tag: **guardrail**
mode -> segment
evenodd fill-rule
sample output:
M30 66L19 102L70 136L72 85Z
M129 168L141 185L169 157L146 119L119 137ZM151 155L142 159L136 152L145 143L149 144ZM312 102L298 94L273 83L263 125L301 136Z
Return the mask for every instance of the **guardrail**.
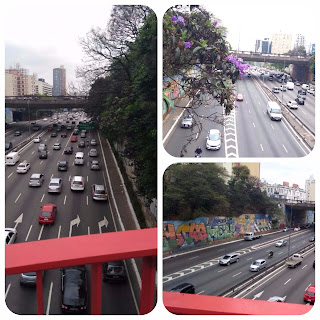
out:
M242 290L268 275L271 272L275 270L284 265L287 259L287 257L282 260L271 266L264 271L247 279L246 279L239 283L235 286L219 294L219 296L227 297L231 297L235 296ZM311 248L315 246L314 243L310 245L309 245L303 249L295 252L290 255L292 255L296 253L303 253L307 251Z

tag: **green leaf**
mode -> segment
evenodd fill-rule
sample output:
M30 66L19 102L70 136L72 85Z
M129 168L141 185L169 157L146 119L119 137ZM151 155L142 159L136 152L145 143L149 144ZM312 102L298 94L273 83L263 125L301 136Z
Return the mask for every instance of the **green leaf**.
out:
M200 46L199 46L197 47L193 50L193 53L195 53L201 49L203 48Z
M179 47L177 47L175 51L175 61L178 62L179 62L181 54L181 51Z

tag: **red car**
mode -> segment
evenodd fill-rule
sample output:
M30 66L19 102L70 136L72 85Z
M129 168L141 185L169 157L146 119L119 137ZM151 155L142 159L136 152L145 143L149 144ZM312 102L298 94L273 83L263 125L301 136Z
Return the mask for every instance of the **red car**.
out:
M48 128L48 132L49 131L53 130L53 127L52 126L48 126L47 130Z
M239 101L243 101L243 95L240 93L238 93L236 97L236 100Z
M53 204L47 203L49 204L44 204L41 209L41 211L39 215L39 224L54 224L55 216L57 212L57 208L55 204Z
M77 142L77 137L75 136L71 136L71 137L70 141L73 142Z
M304 301L312 303L316 302L315 301L315 286L309 286L306 290L304 294Z

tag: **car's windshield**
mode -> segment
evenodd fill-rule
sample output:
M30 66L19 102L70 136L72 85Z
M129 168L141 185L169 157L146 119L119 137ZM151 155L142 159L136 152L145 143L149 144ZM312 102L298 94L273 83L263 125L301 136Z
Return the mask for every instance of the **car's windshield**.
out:
M209 140L211 140L215 141L219 140L220 136L219 133L211 133L209 136Z
M272 113L281 114L281 109L272 109Z

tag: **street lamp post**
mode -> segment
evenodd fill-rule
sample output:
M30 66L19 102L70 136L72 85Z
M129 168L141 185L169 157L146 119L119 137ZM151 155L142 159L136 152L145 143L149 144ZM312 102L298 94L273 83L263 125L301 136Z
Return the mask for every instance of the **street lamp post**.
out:
M30 115L30 106L29 105L30 101L28 99L27 101L28 109L29 123L29 137L31 137L31 130Z

